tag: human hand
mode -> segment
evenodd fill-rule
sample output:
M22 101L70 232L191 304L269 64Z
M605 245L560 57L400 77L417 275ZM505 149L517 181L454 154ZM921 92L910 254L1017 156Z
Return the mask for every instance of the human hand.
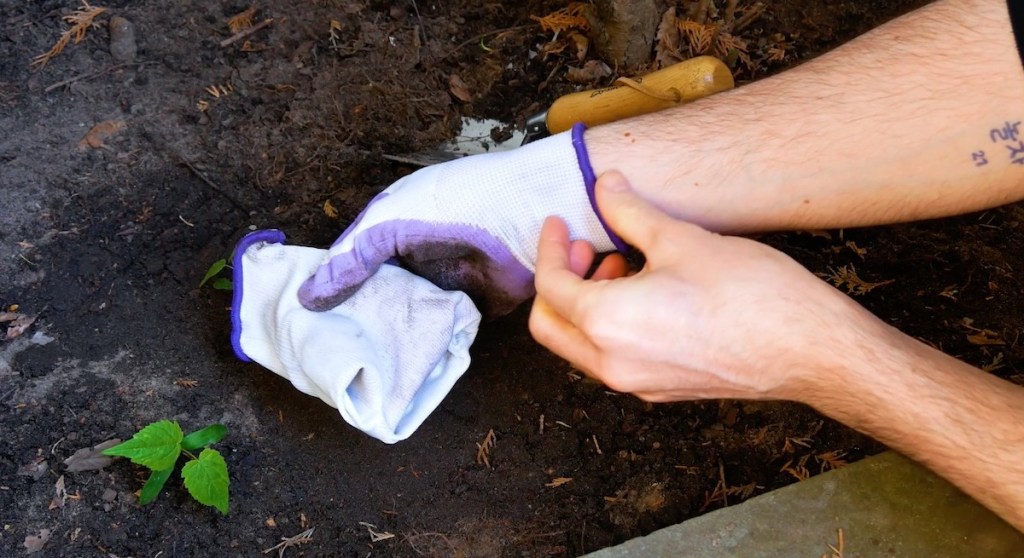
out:
M570 132L547 138L512 151L474 156L422 169L397 181L374 199L331 248L323 264L299 289L299 300L309 310L326 311L348 298L385 262L392 260L446 290L460 290L468 293L485 316L494 317L506 314L534 294L533 281L537 242L544 217L554 214L563 218L574 238L587 240L600 250L612 250L614 245L596 213L592 201L594 178L583 141L583 128L580 124Z
M594 257L594 249L582 241L570 241L565 224L555 217L546 220L539 241L536 282L537 294L530 318L530 331L539 342L616 391L629 392L652 402L711 398L804 399L828 381L829 363L878 322L859 306L782 253L752 240L718 235L691 224L675 220L635 195L623 175L613 171L600 177L596 189L598 204L610 228L647 256L643 270L627 277L622 258L605 259L589 281L583 278Z

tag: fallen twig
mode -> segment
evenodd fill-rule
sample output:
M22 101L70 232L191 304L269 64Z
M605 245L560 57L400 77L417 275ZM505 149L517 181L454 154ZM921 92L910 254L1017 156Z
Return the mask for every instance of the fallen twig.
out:
M273 23L273 18L268 18L260 23L236 33L220 42L220 47L226 47L248 36Z
M726 6L724 12L724 24L727 29L731 29L731 27L735 21L735 14L738 2L738 0L727 0Z
M728 31L734 35L739 33L763 15L765 11L765 6L762 2L757 2L748 8L738 17L735 20Z
M460 43L450 50L447 54L442 57L442 60L446 59L469 44L471 44L490 36L508 32L523 30L535 26L532 24L526 24L528 25L523 25L490 31L473 36Z
M366 522L359 522L359 524L367 529L371 538L371 542L378 542L391 539L395 537L395 534L385 531L377 531L376 526Z
M263 551L264 555L274 551L278 551L278 558L283 558L286 550L290 547L310 542L316 527L314 527L292 537L282 537L282 542L274 546Z
M52 91L79 81L92 79L106 74L112 72L133 66L141 66L159 64L151 61L149 62L141 62L126 64L117 64L101 70L81 75L66 79L48 86L44 89L44 93L48 93Z
M719 464L720 481L722 486L722 495L723 507L728 507L728 501L727 497L728 493L728 488L724 471L724 464L720 458L718 465Z
M192 172L212 189L241 211L248 211L245 207L237 201L231 196L226 193L215 183L199 170L187 159L179 154L180 159Z
M710 0L699 0L699 1L694 10L694 12L691 18L698 23L703 24L707 22L710 5Z
M837 541L836 545L828 544L828 546L830 553L823 554L821 558L844 558L844 534L842 528L837 528Z
M231 204L234 208L247 214L249 209L233 197L223 190L215 183L207 177L185 157L160 137L159 134L145 127L141 127L141 135L160 150L172 156L183 164L209 187Z
M422 33L423 41L425 45L428 41L428 39L425 26L423 25L423 21L417 6L416 0L411 0L411 3L418 22L418 31Z
M476 463L480 465L484 465L488 468L491 469L490 456L490 450L494 447L496 440L494 430L490 429L482 442L477 444L478 451L476 457Z

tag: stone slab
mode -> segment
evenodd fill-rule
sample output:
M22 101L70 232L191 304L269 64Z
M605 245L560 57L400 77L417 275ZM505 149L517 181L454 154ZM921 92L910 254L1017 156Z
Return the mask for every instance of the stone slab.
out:
M588 555L592 558L663 557L713 558L732 557L781 558L874 558L893 557L962 558L967 557L1024 558L1024 535L944 480L899 454L888 452L699 517ZM839 529L843 535L842 553L834 552L829 546L837 547Z

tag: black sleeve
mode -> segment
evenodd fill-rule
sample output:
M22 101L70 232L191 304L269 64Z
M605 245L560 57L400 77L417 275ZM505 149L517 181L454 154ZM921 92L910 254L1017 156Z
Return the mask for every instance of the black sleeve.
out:
M1023 63L1024 63L1024 0L1007 0L1010 20L1017 47Z

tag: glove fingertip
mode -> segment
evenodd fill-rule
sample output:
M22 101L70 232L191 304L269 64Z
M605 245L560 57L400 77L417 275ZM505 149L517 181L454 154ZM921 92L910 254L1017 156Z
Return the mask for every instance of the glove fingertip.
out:
M361 286L372 273L367 271L364 267L352 264L347 254L340 254L320 266L313 275L304 281L298 289L298 298L301 305L310 311L321 312L331 310L352 296ZM335 270L344 270L341 274Z

